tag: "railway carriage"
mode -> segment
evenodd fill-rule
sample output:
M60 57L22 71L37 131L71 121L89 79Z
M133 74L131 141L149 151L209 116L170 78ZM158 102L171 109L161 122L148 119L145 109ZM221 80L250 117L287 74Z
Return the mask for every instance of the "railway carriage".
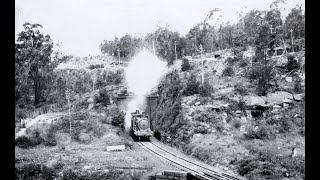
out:
M130 133L133 138L138 138L139 140L144 139L149 139L153 134L153 133L150 128L150 120L148 116L145 112L140 113L139 110L136 110L136 112L130 114L132 115L131 122Z

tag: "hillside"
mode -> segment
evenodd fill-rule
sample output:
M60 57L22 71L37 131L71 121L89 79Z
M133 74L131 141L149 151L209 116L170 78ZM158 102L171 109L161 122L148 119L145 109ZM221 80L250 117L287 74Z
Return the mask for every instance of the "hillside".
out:
M154 129L157 133L157 138L178 148L182 151L213 166L232 170L250 179L263 178L277 179L281 178L298 179L304 177L305 139L304 74L303 68L298 68L288 73L284 70L288 64L288 56L293 56L295 61L299 62L299 67L303 67L304 61L304 52L293 53L287 56L272 57L268 59L274 66L275 76L269 83L270 88L266 95L258 95L256 83L249 79L247 75L251 70L249 58L233 54L231 50L220 53L220 57L215 58L208 55L203 58L204 62L205 81L209 83L212 88L210 95L205 97L196 92L187 95L182 91L180 95L168 103L163 100L170 99L170 89L160 89L159 110L155 115ZM190 81L190 74L195 74L197 81L201 83L201 61L197 58L188 58L192 69L182 72L181 67L182 61L176 63L175 68L178 74L165 77L162 83L166 84L166 81L175 76L180 76L180 83L184 90ZM233 73L224 74L225 69L233 68ZM173 84L179 84L178 80Z

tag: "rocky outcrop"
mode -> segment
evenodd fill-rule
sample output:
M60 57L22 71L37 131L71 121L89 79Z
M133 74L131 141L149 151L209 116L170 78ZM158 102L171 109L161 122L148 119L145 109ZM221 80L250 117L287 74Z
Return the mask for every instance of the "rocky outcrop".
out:
M243 100L247 106L260 106L265 107L267 106L266 101L266 97L264 96L245 96L244 95Z
M278 105L284 103L291 103L293 99L292 93L291 95L290 93L283 91L277 91L279 92L272 93L267 95L266 100L268 102L266 102L268 106Z

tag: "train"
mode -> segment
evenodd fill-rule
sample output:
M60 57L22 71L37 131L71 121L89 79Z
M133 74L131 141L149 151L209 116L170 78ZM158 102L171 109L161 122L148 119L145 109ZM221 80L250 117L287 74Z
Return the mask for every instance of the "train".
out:
M143 140L150 140L150 137L153 136L153 133L150 127L150 121L149 117L146 112L141 112L141 114L139 110L136 110L136 112L131 113L131 121L130 134L134 139Z

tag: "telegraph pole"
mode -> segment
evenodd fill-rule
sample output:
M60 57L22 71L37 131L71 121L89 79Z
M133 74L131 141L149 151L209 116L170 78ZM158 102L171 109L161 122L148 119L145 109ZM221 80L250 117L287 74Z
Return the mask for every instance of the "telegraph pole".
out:
M176 40L175 43L175 55L177 61L177 57L176 44Z
M291 47L292 45L291 49L292 47L292 52L294 52L293 41L293 34L292 36L293 29L290 29L291 37Z
M117 50L118 53L119 63L118 63L120 67L120 51L121 51L119 47Z
M66 93L66 97L68 101L69 113L69 121L70 125L69 127L70 139L72 134L70 133L72 132L71 129L71 120L70 105L70 90L71 89L67 88Z
M202 67L201 65L202 71L202 84L204 84L204 72L203 61L202 54L204 51L204 50L201 44L200 45L199 49L200 51L200 55L201 61Z

